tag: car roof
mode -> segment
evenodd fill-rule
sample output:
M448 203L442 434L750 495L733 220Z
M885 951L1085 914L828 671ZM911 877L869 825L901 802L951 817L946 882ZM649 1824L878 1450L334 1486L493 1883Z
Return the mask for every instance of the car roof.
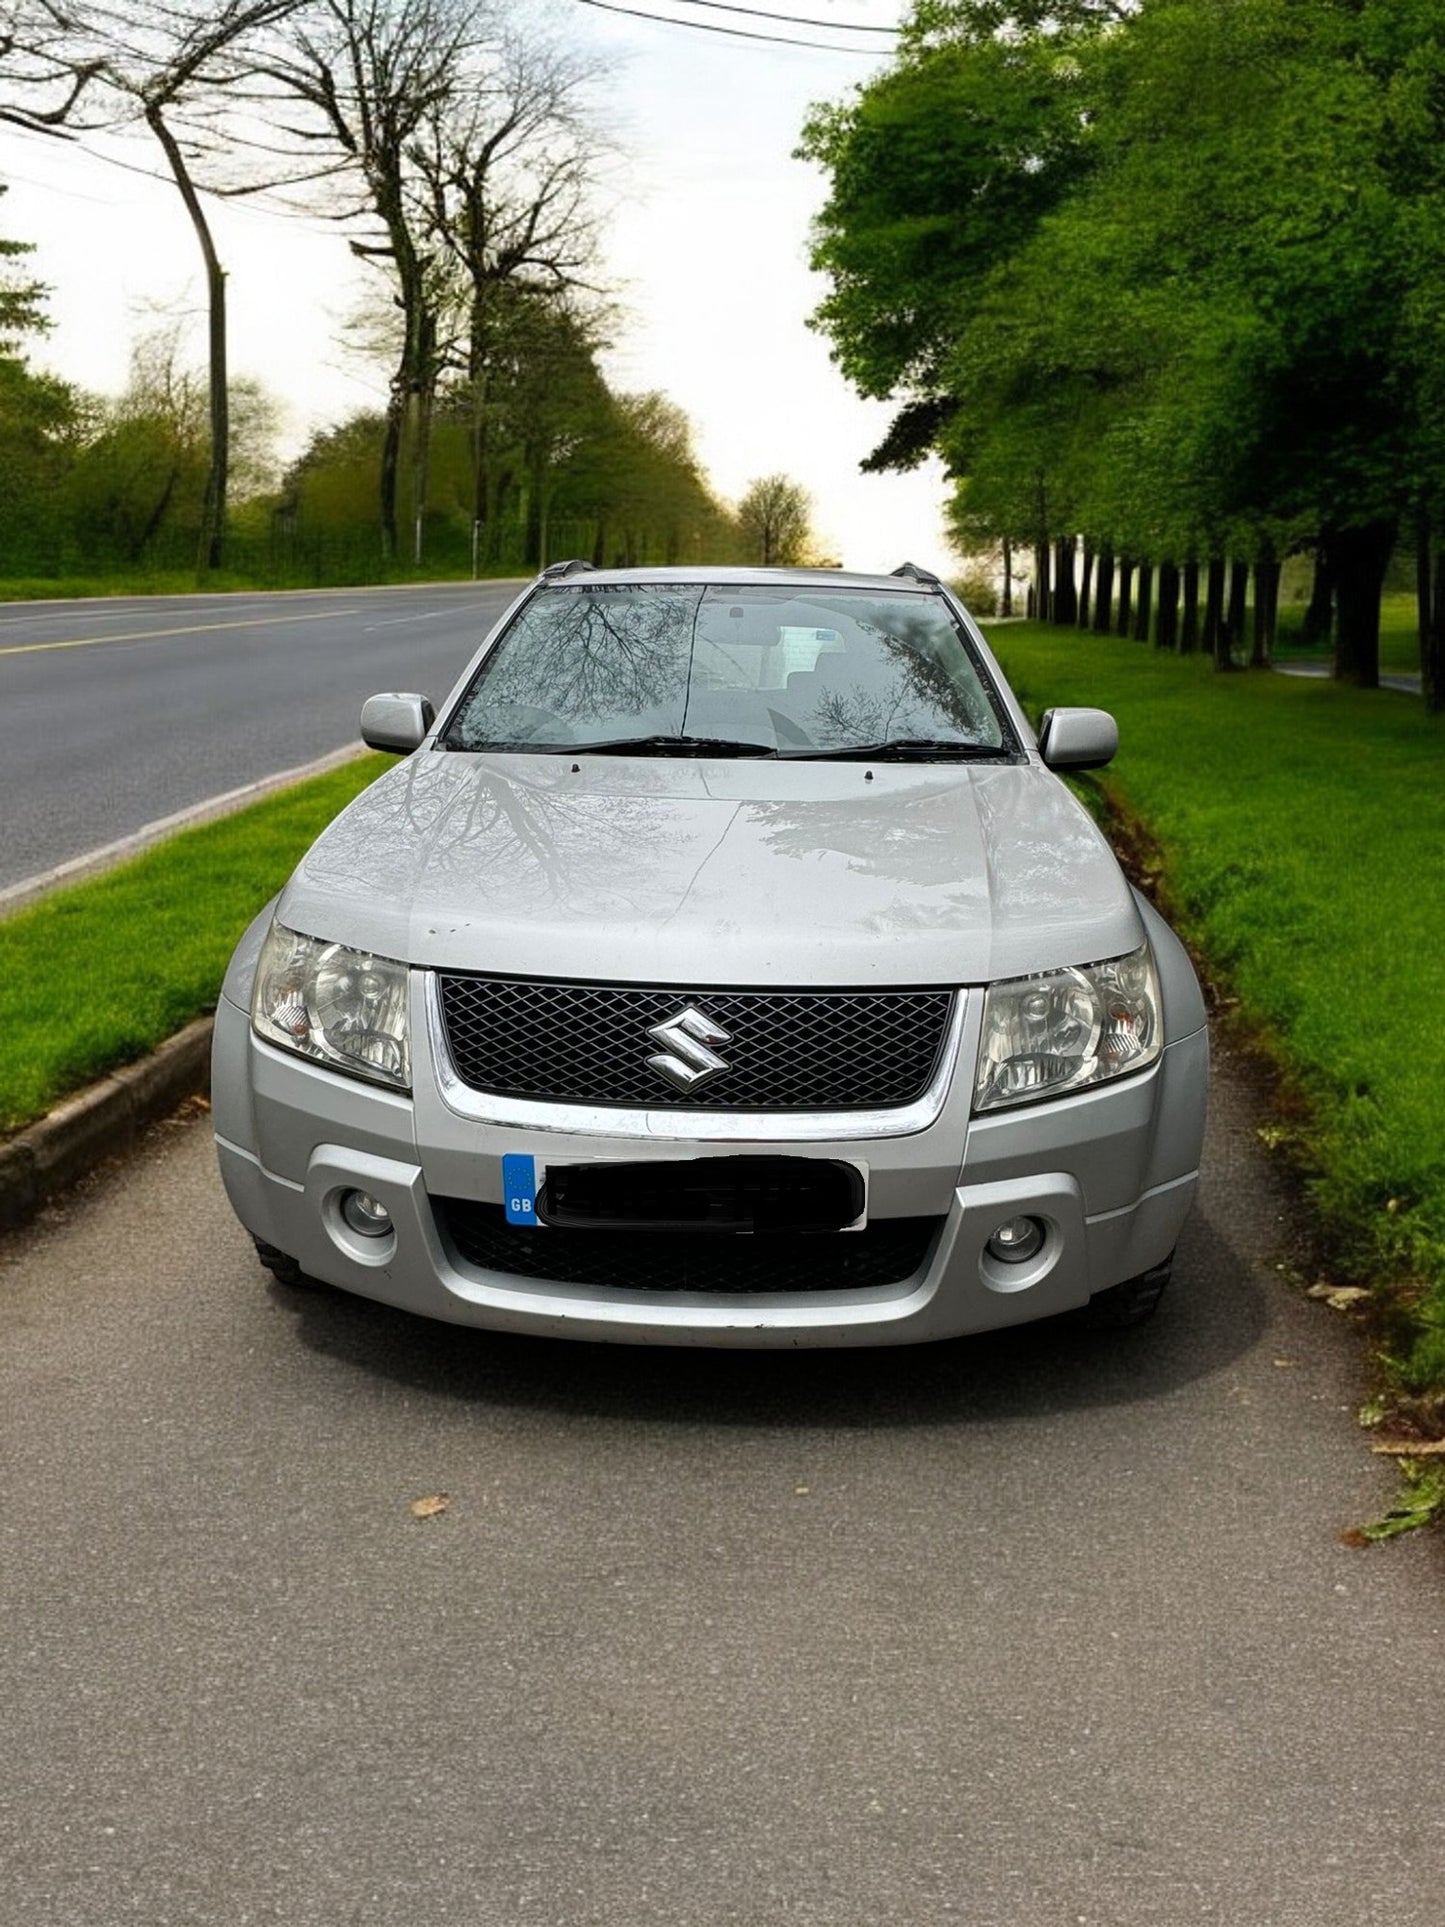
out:
M895 593L936 594L942 585L935 579L922 579L909 575L863 573L830 568L771 568L728 565L683 566L600 569L578 565L562 573L538 577L553 586L562 585L584 587L660 583L774 587L825 587L864 588Z

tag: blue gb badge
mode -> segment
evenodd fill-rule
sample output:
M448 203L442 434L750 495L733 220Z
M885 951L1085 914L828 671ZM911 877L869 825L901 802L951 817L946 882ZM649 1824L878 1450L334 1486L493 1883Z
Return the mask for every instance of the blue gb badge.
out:
M535 1159L529 1154L507 1154L502 1157L502 1173L506 1219L511 1224L535 1227L539 1223L535 1209Z

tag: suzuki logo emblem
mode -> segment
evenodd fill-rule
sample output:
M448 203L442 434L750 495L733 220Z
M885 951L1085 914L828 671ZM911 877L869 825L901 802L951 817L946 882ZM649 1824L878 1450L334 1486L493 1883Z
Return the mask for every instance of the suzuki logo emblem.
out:
M663 1047L663 1053L647 1058L648 1065L680 1090L687 1091L730 1067L710 1046L731 1042L730 1035L697 1009L691 1005L674 1017L649 1029L647 1036Z

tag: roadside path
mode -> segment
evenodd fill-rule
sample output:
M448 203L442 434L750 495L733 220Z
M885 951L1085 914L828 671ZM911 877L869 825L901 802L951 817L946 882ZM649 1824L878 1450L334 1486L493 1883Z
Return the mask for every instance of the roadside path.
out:
M1327 679L1332 673L1330 663L1318 660L1300 660L1298 661L1276 662L1271 665L1278 673L1316 679ZM1381 673L1379 680L1380 687L1417 695L1422 694L1422 678L1418 672Z
M457 1331L342 1297L269 1287L221 1195L204 1118L176 1125L27 1234L0 1242L0 1927L234 1927L447 1927L934 1927L1438 1927L1445 1826L1435 1795L1445 1700L1445 1544L1436 1536L1351 1552L1338 1531L1383 1509L1393 1480L1354 1425L1359 1346L1347 1319L1295 1294L1273 1268L1291 1238L1290 1207L1259 1155L1249 1089L1225 1057L1216 1086L1203 1197L1158 1321L1109 1340L1047 1325L921 1350L859 1354L638 1353ZM411 1503L440 1493L449 1509L419 1521Z
M0 891L229 791L312 762L357 742L359 709L366 696L381 688L418 688L439 702L521 583L483 582L386 589L0 604Z

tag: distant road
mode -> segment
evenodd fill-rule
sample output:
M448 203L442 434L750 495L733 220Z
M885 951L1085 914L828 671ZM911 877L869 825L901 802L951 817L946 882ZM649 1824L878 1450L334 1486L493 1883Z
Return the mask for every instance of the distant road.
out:
M520 582L396 588L0 604L0 890L117 840L166 815L357 742L360 704L374 690L419 689L439 702Z

